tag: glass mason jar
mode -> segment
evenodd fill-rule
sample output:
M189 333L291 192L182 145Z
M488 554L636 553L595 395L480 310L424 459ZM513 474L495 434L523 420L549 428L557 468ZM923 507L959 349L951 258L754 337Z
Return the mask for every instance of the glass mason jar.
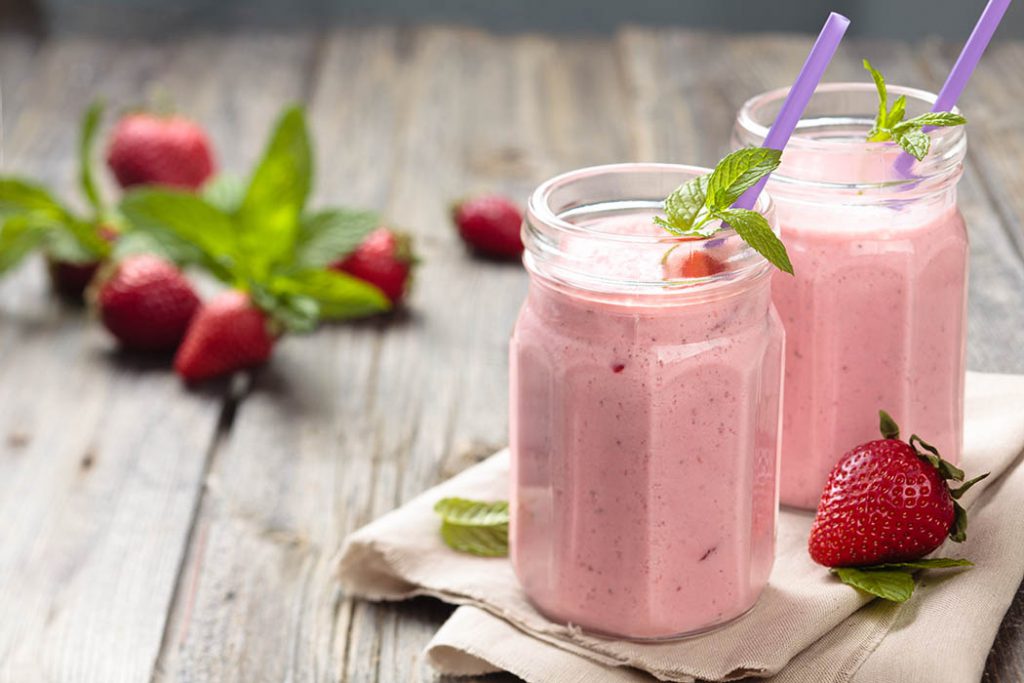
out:
M524 591L536 607L551 619L597 633L633 639L663 639L701 631L734 619L751 608L765 585L772 565L777 504L777 479L783 331L770 299L770 265L729 230L708 239L680 240L651 222L669 192L707 169L661 164L622 164L576 170L543 183L531 197L523 230L530 287L511 341L511 558ZM664 279L662 257L673 246L672 262L693 264L672 281ZM764 194L758 209L774 222L771 200Z
M891 142L865 142L878 105L873 84L835 84L821 85L814 95L768 186L776 205L782 236L794 266L795 276L775 275L773 299L787 331L783 411L781 499L784 504L805 508L816 508L830 470L847 450L879 437L878 411L885 408L907 432L920 434L956 464L962 447L968 235L955 198L967 146L964 127L933 129L930 153L919 163ZM779 90L753 97L739 111L733 146L760 145L787 92ZM936 96L923 91L890 86L890 97L906 96L908 118L928 111Z

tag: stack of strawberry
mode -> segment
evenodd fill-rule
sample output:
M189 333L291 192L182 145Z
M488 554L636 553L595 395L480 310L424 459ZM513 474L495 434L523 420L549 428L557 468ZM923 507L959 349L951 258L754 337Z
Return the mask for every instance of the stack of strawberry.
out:
M72 301L87 298L106 327L125 349L175 352L174 369L188 381L204 380L267 361L279 336L288 331L310 331L318 322L379 314L401 304L415 260L410 238L385 227L374 212L337 208L309 211L306 206L312 178L312 153L303 111L292 107L281 115L263 155L246 184L225 175L214 177L215 163L209 138L198 124L179 116L132 113L121 118L112 131L106 158L110 170L125 193L116 208L104 203L90 163L102 109L96 104L86 114L81 131L79 181L90 211L84 217L55 200L42 186L17 177L0 177L0 273L10 269L36 248L45 253L54 290ZM228 290L203 303L183 271L184 266L200 270L227 284Z

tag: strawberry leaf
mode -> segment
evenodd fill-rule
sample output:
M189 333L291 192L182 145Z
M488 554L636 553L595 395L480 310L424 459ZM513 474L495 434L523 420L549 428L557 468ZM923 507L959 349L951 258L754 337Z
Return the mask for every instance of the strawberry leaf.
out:
M245 269L253 279L262 280L270 271L273 264L287 261L293 251L299 228L299 222L312 182L312 152L303 111L300 107L293 107L286 110L279 119L266 149L251 179L237 214L239 226L239 246L245 261Z
M899 427L893 418L884 410L879 410L880 426L880 431L884 439L899 439Z
M988 477L991 473L985 473L963 483L959 488L950 490L950 494L955 500L959 500L972 486Z
M914 576L906 571L898 570L866 570L850 567L834 568L832 572L844 583L872 595L896 602L903 602L910 598L915 586Z
M96 101L88 108L82 120L79 142L79 182L84 195L95 213L97 220L104 213L104 206L92 172L92 163L94 146L96 134L104 109L103 103Z
M958 502L954 501L954 520L949 533L949 537L953 542L961 543L965 541L967 536L968 519L966 509Z
M346 256L354 250L368 234L381 224L380 216L376 212L339 208L332 208L304 215L300 222L297 240L295 246L295 260L298 265L311 268L323 268Z
M337 320L354 318L384 312L390 309L390 301L377 287L344 273L316 268L310 268L291 273L275 276L269 288L274 295L295 296L303 296L315 301L319 308L320 317L327 320Z
M458 498L446 498L435 503L434 511L442 517L441 534L442 538L449 547L459 551L486 557L500 557L508 555L508 503L503 501L493 502L484 502Z
M960 469L942 458L937 448L921 439L918 435L914 434L909 438L909 443L914 449L918 456L926 460L936 468L944 479L948 480L963 481L966 474Z

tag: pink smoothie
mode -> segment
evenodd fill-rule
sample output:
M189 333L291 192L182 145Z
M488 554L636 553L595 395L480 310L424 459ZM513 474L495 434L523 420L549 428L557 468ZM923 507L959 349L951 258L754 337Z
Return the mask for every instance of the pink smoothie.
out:
M793 203L780 196L776 204L784 240L794 265L795 277L774 277L774 300L786 329L786 351L781 494L783 504L815 508L831 468L844 452L863 442L878 438L878 409L886 409L908 433L912 431L939 448L945 458L958 463L962 440L965 302L967 266L966 229L954 203L933 202L926 205L878 206L839 206Z
M625 292L594 294L532 274L530 292L517 323L511 345L511 446L513 457L511 555L518 577L532 602L551 619L596 632L637 639L662 638L700 631L731 620L751 608L766 583L772 565L777 497L777 448L782 350L781 325L770 304L770 274L764 270L752 279L682 288L670 297ZM649 279L661 277L657 258L641 258L627 248L590 253L597 270ZM593 228L606 232L657 234L647 212L600 220Z

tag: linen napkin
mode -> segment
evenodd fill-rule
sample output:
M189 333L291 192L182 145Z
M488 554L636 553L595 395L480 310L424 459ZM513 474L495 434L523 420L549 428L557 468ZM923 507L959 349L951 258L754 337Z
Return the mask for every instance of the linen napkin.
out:
M544 618L524 598L508 560L475 557L451 551L440 539L433 503L446 496L504 500L508 494L508 455L505 450L350 535L339 556L340 578L349 592L373 600L399 600L426 594L460 606L427 648L431 663L445 673L468 676L505 669L528 681L651 681L734 680L748 676L771 677L779 683L818 682L977 682L999 624L1024 574L1024 514L1024 468L1016 465L1024 446L1024 376L968 373L963 466L969 476L989 470L992 476L975 486L961 502L972 510L967 543L946 545L939 554L970 557L978 566L967 571L924 572L914 596L902 606L875 600L837 581L807 557L806 542L813 515L784 508L780 516L776 561L769 584L752 612L717 631L683 640L658 643L635 643L598 638Z

